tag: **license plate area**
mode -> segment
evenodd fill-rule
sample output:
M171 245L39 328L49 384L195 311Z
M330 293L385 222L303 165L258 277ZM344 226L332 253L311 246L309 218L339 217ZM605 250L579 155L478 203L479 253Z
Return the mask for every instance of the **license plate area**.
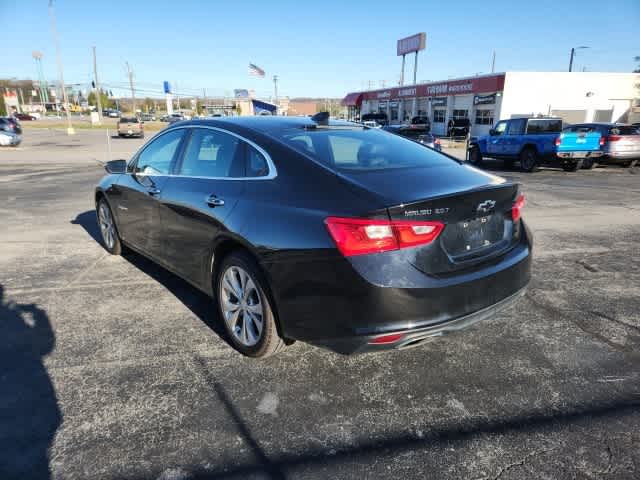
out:
M442 239L443 245L448 254L455 260L462 259L475 254L486 251L490 251L497 247L505 238L505 218L503 214L494 214L486 216L467 220L448 225L445 229L442 235Z

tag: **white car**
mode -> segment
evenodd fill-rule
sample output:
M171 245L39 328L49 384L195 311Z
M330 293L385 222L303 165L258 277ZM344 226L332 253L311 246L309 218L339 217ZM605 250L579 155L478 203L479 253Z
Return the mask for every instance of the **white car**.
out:
M0 131L0 146L17 146L21 143L22 137L19 135L9 132L4 131Z
M363 125L370 128L381 128L381 125L374 121L365 121L364 120Z

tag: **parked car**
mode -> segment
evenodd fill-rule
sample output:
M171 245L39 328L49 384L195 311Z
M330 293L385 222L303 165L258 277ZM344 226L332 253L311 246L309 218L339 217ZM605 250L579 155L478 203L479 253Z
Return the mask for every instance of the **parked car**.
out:
M122 117L118 120L117 127L118 135L121 137L131 137L136 136L140 138L144 138L144 126L143 122L136 117Z
M595 132L600 134L600 144L601 156L596 158L585 159L581 168L589 169L594 167L596 160L598 163L615 164L619 164L623 166L629 166L634 162L640 161L640 132L636 126L625 124L603 123L582 123L569 126L563 131L591 133Z
M420 143L438 151L442 151L442 146L440 140L434 135L430 133L419 135L417 141Z
M13 116L21 121L32 121L37 120L37 117L28 113L17 113Z
M389 124L387 114L380 112L374 113L368 113L361 116L361 122L371 121L375 121L378 125L384 126Z
M522 170L533 173L541 164L559 165L566 171L575 171L580 168L584 159L600 156L600 134L579 134L566 132L561 136L563 126L562 119L551 117L525 117L498 121L487 135L471 139L468 154L469 162L477 166L481 165L485 157L500 159L504 160L506 166L511 167L515 161L519 161Z
M420 125L424 127L427 131L430 131L431 127L431 125L430 120L428 116L416 116L411 119L411 125Z
M470 130L471 124L470 120L467 118L463 118L461 119L450 119L448 123L447 132L448 137L466 137Z
M234 346L242 353L256 357L271 355L296 339L346 354L405 347L454 331L491 316L523 294L530 278L532 235L521 219L524 196L519 186L401 137L354 123L295 117L259 116L197 120L168 126L128 160L109 161L106 174L95 190L97 218L106 250L119 255L126 246L160 263L215 299L221 322Z
M417 124L415 125L396 125L383 127L384 130L410 139L418 142L436 150L441 151L441 144L439 139L430 133L428 129L422 124Z
M7 131L0 130L0 146L17 146L21 143L22 139L21 135L20 135Z
M156 121L156 119L155 115L148 113L141 113L139 117L141 121Z
M4 131L18 135L22 135L22 128L20 124L19 120L14 117L0 117L0 131Z
M365 121L361 123L363 124L363 125L369 128L381 128L381 125L374 121Z

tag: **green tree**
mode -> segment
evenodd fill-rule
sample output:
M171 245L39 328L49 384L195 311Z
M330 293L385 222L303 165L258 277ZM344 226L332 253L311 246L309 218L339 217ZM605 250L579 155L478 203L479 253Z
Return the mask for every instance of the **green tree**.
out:
M101 106L103 109L107 108L111 108L114 106L114 102L109 98L107 92L101 89L100 94ZM89 93L87 100L89 105L97 107L97 97L95 91Z

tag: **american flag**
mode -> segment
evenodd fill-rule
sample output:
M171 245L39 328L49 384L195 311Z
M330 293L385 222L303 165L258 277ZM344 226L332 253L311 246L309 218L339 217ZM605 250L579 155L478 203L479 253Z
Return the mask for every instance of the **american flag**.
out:
M251 75L259 77L264 77L266 72L256 65L252 63L249 63L248 72Z

